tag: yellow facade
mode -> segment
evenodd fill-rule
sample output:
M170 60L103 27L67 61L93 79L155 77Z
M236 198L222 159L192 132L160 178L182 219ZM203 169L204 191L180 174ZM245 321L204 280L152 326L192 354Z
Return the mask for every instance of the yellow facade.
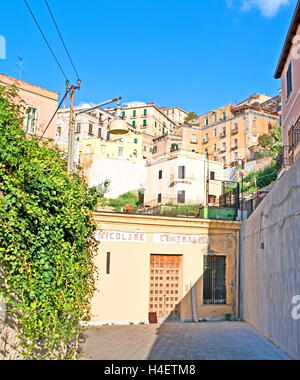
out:
M238 295L239 237L240 223L236 222L160 217L136 215L130 215L95 213L94 217L97 227L96 237L100 242L95 262L99 271L97 290L92 303L92 315L91 324L99 325L109 323L119 324L140 323L149 323L149 316L150 304L157 301L151 299L151 281L153 277L150 265L151 257L158 255L180 257L182 264L180 276L180 298L178 306L180 310L179 317L180 321L192 321L196 319L224 318L226 314L238 315ZM224 282L226 286L226 301L222 304L204 304L204 256L223 257L226 262L226 269Z
M134 161L142 161L145 157L145 152L150 152L151 144L152 139L147 136L137 133L131 132L126 135L120 136L112 136L112 141L107 141L99 139L93 139L83 140L81 143L81 156L86 156L94 154L98 156L98 157L116 159Z
M190 122L190 127L182 127L179 131L183 138L183 148L187 150L198 152L207 156L212 160L222 162L226 168L235 165L241 160L245 162L251 158L251 149L259 144L259 137L265 134L269 134L270 130L279 124L280 120L279 115L261 108L260 103L250 104L244 102L236 106L229 105L206 114ZM261 101L265 100L266 96L262 96Z

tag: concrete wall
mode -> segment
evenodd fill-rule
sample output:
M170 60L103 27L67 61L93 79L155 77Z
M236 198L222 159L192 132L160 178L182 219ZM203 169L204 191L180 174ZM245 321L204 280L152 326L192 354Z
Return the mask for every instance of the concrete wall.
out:
M293 297L300 294L300 220L299 216L300 210L300 159L296 164L280 179L271 192L247 221L243 224L241 232L241 315L243 319L262 333L270 340L293 358L300 359L300 320L292 319L292 310L296 305L291 304Z
M90 155L90 162L85 161L84 168L84 174L88 181L89 186L97 186L108 180L110 181L109 191L105 196L109 198L115 198L127 192L138 190L144 188L146 180L146 171L145 169L146 161L142 160L138 162L106 158L102 158L96 155Z

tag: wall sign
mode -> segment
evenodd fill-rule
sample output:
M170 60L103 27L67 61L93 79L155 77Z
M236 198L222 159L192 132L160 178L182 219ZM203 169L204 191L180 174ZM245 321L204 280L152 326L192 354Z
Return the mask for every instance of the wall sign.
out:
M95 239L98 241L103 242L114 242L133 243L145 243L146 241L146 234L144 233L121 232L118 231L96 231L95 235Z
M177 234L179 235L173 234L155 234L154 233L153 238L154 243L163 244L176 244L195 245L208 244L209 242L209 237L206 235L183 235Z

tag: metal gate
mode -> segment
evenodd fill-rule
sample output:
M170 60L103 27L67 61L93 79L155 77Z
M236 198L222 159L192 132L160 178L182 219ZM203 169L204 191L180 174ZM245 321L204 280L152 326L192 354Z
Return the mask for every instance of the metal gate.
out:
M150 296L149 313L155 313L158 320L163 320L167 318L174 319L180 319L180 304L182 293L182 256L156 255L151 255L150 272Z

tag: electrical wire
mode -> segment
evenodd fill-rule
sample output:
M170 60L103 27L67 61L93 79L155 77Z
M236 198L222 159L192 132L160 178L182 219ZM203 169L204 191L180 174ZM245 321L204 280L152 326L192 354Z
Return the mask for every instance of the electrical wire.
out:
M25 0L24 1L32 17L40 32L46 44L53 56L57 64L60 69L66 80L67 82L68 80L67 76L54 52L49 43L38 22L36 18L27 1Z
M68 49L60 31L60 30L54 16L53 12L52 12L49 4L47 0L45 0L45 2L51 17L58 33L62 43L68 56L75 73L77 75L77 79L79 79L79 75L77 70L72 59Z

